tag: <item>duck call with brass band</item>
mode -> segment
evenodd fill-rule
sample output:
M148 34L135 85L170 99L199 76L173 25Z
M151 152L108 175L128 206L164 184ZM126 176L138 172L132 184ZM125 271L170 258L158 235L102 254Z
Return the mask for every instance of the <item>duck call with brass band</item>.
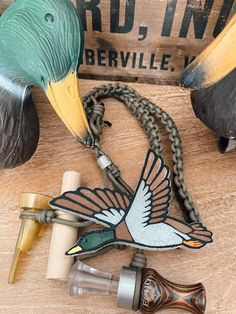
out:
M14 282L17 269L21 255L29 250L32 244L36 239L43 225L36 221L31 219L23 218L21 224L20 230L19 232L14 254L10 270L8 281L11 285ZM33 193L25 193L20 195L20 208L24 210L37 211L44 209L50 209L49 203L51 199L49 196Z
M79 261L74 265L69 277L69 287L71 296L82 295L86 294L93 295L112 295L117 297L117 307L135 311L139 310L144 313L154 313L160 310L165 309L176 308L185 310L195 314L201 314L205 313L206 301L206 294L204 286L200 283L191 285L176 284L166 279L153 269L145 268L145 263L142 263L142 253L135 253L133 260L137 257L138 263L143 265L135 268L132 262L130 267L122 267L119 278L110 273L104 272L91 267Z

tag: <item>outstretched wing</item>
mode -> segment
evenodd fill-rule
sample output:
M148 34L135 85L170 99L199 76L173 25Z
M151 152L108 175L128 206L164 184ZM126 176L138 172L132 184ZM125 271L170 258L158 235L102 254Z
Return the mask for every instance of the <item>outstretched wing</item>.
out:
M165 220L168 214L168 210L171 198L171 184L169 178L169 171L162 158L156 155L154 151L149 150L146 159L139 183L135 193L131 207L125 219L126 222L130 230L131 226L142 226L144 227L148 224L152 224L159 223Z
M82 187L76 191L66 192L61 196L54 199L49 203L53 209L64 211L78 216L82 218L90 220L106 226L112 226L116 225L121 221L125 214L126 209L130 206L130 201L127 195L120 193L107 189L96 189L92 190L88 188Z

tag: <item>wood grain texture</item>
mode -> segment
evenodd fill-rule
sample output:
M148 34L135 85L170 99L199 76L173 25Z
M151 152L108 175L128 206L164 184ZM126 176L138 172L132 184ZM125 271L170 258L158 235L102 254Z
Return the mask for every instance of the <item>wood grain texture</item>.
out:
M215 30L223 5L225 2L221 0L207 1L188 1L184 0L172 1L174 0L166 1L161 0L157 1L142 0L130 1L118 1L120 5L118 8L114 5L115 1L108 0L98 1L97 9L101 12L101 19L97 14L96 25L101 20L101 31L94 31L93 25L95 20L89 10L86 14L87 29L85 32L85 51L80 72L84 77L96 78L103 77L107 79L118 79L127 81L177 84L179 80L179 77L185 66L205 48L211 43L214 38L213 34ZM128 23L124 21L133 21L133 25L124 32L112 31L111 25L115 18L118 18L120 27ZM228 14L233 15L233 3L228 0ZM83 15L83 11L79 5L84 2L77 0L79 12ZM193 8L195 17L188 19L187 17ZM142 28L146 29L146 37L142 40ZM223 22L228 20L228 15L220 18ZM204 23L204 13L207 18ZM173 21L170 22L171 18L173 12ZM115 16L110 16L112 12Z
M182 285L171 282L167 280L157 272L153 269L147 268L143 271L142 284L141 297L140 308L141 312L147 314L156 312L161 309L175 309L177 308L184 309L194 314L205 314L206 298L206 292L202 284L198 283L193 285Z
M154 82L175 84L179 81L179 77L185 66L205 48L210 43L233 14L236 1L232 0L225 1L221 0L208 1L196 0L158 0L154 1L146 0L137 0L133 1L123 0L119 1L103 0L90 1L78 0L73 0L86 25L85 38L85 51L80 73L84 77L97 79L101 78L140 82ZM0 12L4 10L14 0L1 0L0 7ZM88 8L85 13L84 7Z
M19 314L83 313L88 314L125 314L130 312L117 308L115 299L103 297L88 297L72 298L68 296L68 287L66 283L45 280L51 230L50 226L44 227L37 242L32 249L22 258L15 284L10 286L7 283L8 273L19 228L19 197L21 192L37 192L57 196L60 191L63 172L67 170L80 171L82 178L82 184L91 188L103 186L102 175L90 151L80 146L73 138L56 115L46 98L40 91L36 89L35 93L41 126L40 142L36 153L30 162L16 169L1 171L0 196L1 209L0 214L0 313ZM235 208L236 204L235 179L235 167L236 151L226 155L218 154L215 135L196 119L191 108L189 93L177 87L130 84L142 95L157 103L172 116L179 128L183 143L186 184L194 200L198 206L205 224L214 234L214 243L199 251L178 250L162 252L147 252L148 266L154 268L164 277L177 283L190 284L202 281L207 291L207 314L234 314L236 310L236 284L235 280L236 266L236 256L235 252L236 234ZM104 149L120 168L124 178L134 188L139 177L148 147L148 142L137 122L122 104L115 100L106 99L107 108L105 118L113 123L112 128L105 129L102 139ZM128 264L134 250L129 248L123 251L113 251L98 258L89 259L87 263L100 269L113 272L118 275L122 265ZM80 81L80 87L82 96L99 83L94 81ZM170 213L180 218L178 205L173 200ZM170 149L165 149L166 160L170 161ZM183 313L183 311L167 310L162 313ZM167 137L163 136L164 144L168 144Z

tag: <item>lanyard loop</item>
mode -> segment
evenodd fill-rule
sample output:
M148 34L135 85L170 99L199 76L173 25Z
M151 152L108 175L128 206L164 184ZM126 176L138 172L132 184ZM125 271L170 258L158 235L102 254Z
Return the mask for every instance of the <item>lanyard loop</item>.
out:
M92 148L97 160L102 156L106 156L111 162L104 170L106 175L117 189L130 195L134 192L122 178L119 169L106 154L105 154L100 145L100 138L104 128L107 124L103 119L105 108L104 104L101 103L101 99L111 97L115 98L123 102L134 115L144 130L149 140L150 148L160 155L162 155L163 148L161 142L161 137L158 122L164 125L166 132L168 133L171 144L173 168L173 185L176 196L186 221L190 223L200 221L199 212L197 208L194 204L184 182L183 159L181 141L178 130L172 118L162 109L147 99L139 95L135 90L128 86L120 83L101 85L100 87L95 88L86 95L83 100L88 119L95 138L95 144Z

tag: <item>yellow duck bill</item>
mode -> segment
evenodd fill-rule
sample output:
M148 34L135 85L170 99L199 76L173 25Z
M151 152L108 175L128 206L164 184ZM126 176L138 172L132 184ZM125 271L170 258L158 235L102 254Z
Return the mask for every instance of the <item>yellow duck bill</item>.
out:
M74 255L82 251L82 248L79 246L75 246L73 247L66 252L66 255Z
M213 42L191 63L185 70L182 74L180 80L181 85L185 87L194 88L198 89L207 87L212 85L222 79L228 74L234 70L236 66L235 56L236 44L235 37L236 39L236 13L234 15L225 28Z
M76 139L86 146L91 147L93 144L94 140L88 123L83 105L80 99L79 91L77 81L76 73L69 73L63 80L56 82L50 82L47 89L46 94L55 111Z

